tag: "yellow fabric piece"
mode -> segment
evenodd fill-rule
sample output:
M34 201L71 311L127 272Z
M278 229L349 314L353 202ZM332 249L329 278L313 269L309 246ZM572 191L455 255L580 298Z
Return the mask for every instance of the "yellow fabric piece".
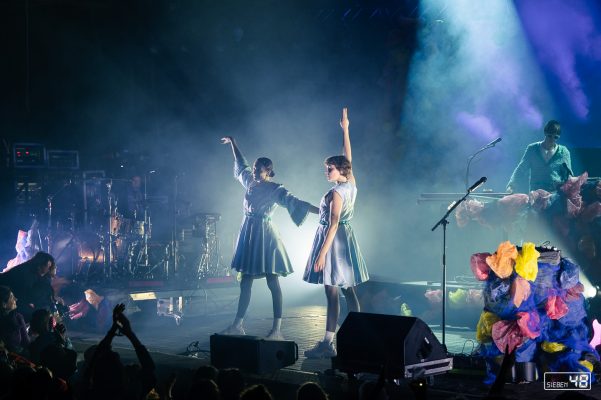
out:
M493 271L499 278L504 279L508 277L512 274L515 261L518 255L518 252L516 246L507 241L500 243L495 254L494 254L486 258L486 262Z
M553 353L562 351L566 349L566 346L560 343L554 342L543 341L541 345L542 350L548 353Z
M400 307L400 315L403 316L413 316L412 311L407 303L402 303Z
M583 361L579 361L579 363L589 370L591 373L593 370L593 364L590 362L586 360L581 360Z
M493 324L499 321L500 319L497 315L491 312L487 311L483 311L477 324L476 333L476 337L477 341L481 343L490 342L492 338L492 328Z
M540 254L535 248L535 244L530 242L526 242L523 246L516 259L515 267L516 273L525 279L531 281L535 281L537 276L538 270L538 259Z
M463 289L460 288L454 291L450 291L448 296L451 303L451 304L456 305L464 304L466 303L467 295L467 291Z

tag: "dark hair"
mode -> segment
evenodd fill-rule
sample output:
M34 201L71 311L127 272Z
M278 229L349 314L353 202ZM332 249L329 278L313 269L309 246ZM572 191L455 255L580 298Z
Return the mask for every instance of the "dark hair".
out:
M46 265L49 260L52 264L52 266L56 266L55 260L53 256L47 253L43 252L40 251L35 254L29 262L32 265L39 269L41 267Z
M6 303L9 301L11 290L8 286L0 285L0 301L4 303Z
M544 128L544 132L545 134L556 135L561 135L561 126L559 122L555 120L551 120L546 123L546 124Z
M328 398L327 394L324 391L319 384L312 382L305 382L298 388L297 393L297 400L327 400Z
M342 176L346 176L349 175L352 169L352 165L350 161L346 157L341 155L333 156L327 158L324 162L327 165L333 165L339 171Z
M240 400L268 400L273 399L272 395L266 387L262 384L256 384L246 388L240 395Z
M256 159L255 164L258 167L264 167L267 172L268 170L268 176L270 177L274 177L275 175L274 171L273 170L273 162L269 158L263 157L261 157Z

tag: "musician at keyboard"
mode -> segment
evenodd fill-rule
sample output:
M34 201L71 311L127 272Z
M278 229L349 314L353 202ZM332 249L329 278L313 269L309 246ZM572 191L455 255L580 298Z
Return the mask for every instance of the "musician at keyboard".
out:
M532 143L528 145L519 163L515 169L507 185L507 193L528 193L533 190L542 189L549 192L554 192L572 175L570 151L566 147L557 143L561 133L561 128L560 123L554 120L550 120L545 126L544 130L545 140Z

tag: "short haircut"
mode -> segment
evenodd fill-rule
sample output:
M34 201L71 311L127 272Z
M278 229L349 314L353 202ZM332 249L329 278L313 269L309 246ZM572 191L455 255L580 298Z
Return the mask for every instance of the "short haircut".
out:
M544 132L545 134L556 135L561 135L561 126L559 122L555 120L551 120L546 123L546 124L544 128Z
M350 161L346 157L342 155L338 155L336 156L332 156L327 158L324 162L327 165L333 165L339 171L341 175L345 176L349 175L352 169L352 165Z

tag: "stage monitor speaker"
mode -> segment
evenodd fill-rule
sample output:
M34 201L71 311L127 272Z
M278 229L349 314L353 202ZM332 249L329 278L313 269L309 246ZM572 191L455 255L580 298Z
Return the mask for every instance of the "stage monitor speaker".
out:
M342 371L353 373L360 372L383 373L390 378L411 378L415 379L425 376L435 375L452 369L452 358L448 358L446 351L427 325L421 320L417 318L378 314L350 312L340 328L337 337L338 355L333 360L333 367Z
M210 346L211 364L217 368L238 368L247 372L260 374L273 372L281 368L294 364L298 359L298 345L293 341L281 340L268 340L258 337L253 336L225 335L213 334L210 338Z

